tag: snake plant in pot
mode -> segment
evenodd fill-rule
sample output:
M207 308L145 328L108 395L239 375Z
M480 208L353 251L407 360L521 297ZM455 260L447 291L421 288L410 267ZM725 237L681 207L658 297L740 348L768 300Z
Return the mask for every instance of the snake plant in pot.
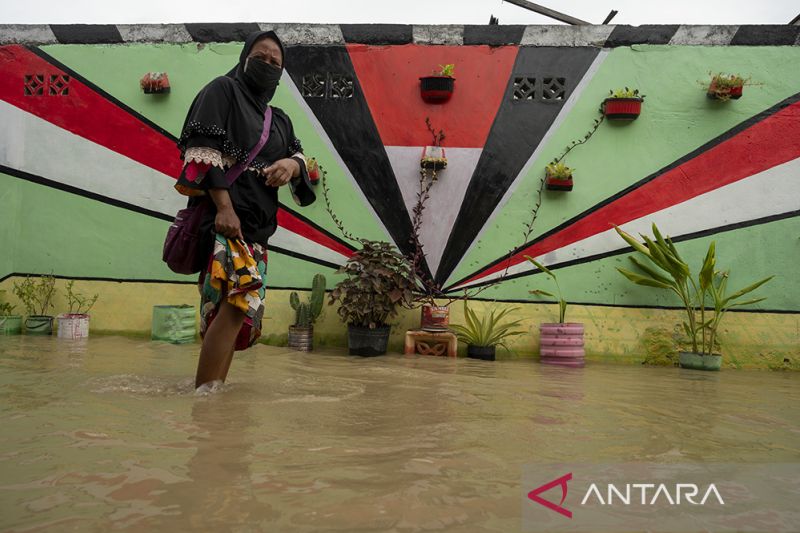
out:
M540 324L540 363L570 367L583 367L585 363L584 340L584 324L575 322L566 323L565 318L567 303L562 295L556 274L530 256L524 256L527 260L552 279L556 287L557 295L538 289L529 292L534 295L557 298L559 306L559 321L555 323L546 323Z
M297 292L290 293L290 304L295 311L295 321L294 325L289 327L288 340L288 347L303 351L309 351L313 350L313 324L320 315L323 307L326 284L326 278L321 274L316 274L312 281L312 288L309 300L301 302Z
M454 325L450 326L456 333L460 341L468 344L467 357L494 361L496 356L496 346L502 346L508 351L505 340L524 333L524 331L513 330L521 325L521 320L501 323L502 319L507 315L519 309L517 306L500 310L494 309L481 318L469 307L465 298L464 307L465 325Z
M416 281L411 264L396 248L386 242L378 241L360 240L361 248L336 272L347 276L335 286L330 295L329 305L339 302L338 315L348 326L348 345L350 355L373 356L386 354L390 330L388 320L396 315L399 307L413 307L413 292L416 286Z
M681 367L703 370L719 370L721 365L721 355L718 351L717 336L721 321L727 311L735 307L750 305L764 300L766 298L753 298L742 301L736 301L769 281L773 276L762 279L728 295L727 290L728 271L717 271L715 242L711 242L696 279L692 276L689 266L680 255L669 237L664 238L654 223L652 227L654 239L640 235L644 242L639 242L636 238L614 225L616 232L646 261L641 261L634 257L629 258L639 273L621 268L616 269L631 281L639 285L672 291L678 296L686 312L686 319L683 323L683 328L692 346L692 352L680 352L679 359ZM707 303L713 305L713 309L707 309Z

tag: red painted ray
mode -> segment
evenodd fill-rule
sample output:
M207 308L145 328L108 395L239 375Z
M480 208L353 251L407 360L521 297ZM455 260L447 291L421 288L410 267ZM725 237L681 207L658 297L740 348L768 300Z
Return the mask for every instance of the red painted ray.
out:
M571 244L609 229L612 223L620 225L682 202L794 159L800 157L800 102L796 102L758 122L693 158L664 173L611 203L598 209L558 232L518 252L508 261L502 261L474 275L458 285L469 283L525 261L524 255L536 257Z
M277 218L279 226L292 232L302 236L343 255L348 258L353 255L354 251L346 245L334 239L329 235L322 231L306 223L290 212L281 208L277 214Z
M46 84L44 96L26 96L23 89L26 75L43 74L47 83L51 75L66 75L64 71L49 63L23 46L11 45L0 48L0 66L4 74L0 78L0 98L19 108L42 118L62 128L172 177L177 177L181 169L178 151L173 141L147 124L118 106L75 78L69 79L69 96L48 96Z
M444 146L471 148L483 148L508 84L497 81L509 79L518 51L516 46L493 47L485 46L435 46L409 45L385 47L351 44L347 48L360 84L382 140L385 146L422 146L431 144L431 137L424 120L428 116L436 129L444 129L446 136ZM419 77L429 75L442 64L455 64L455 88L452 98L444 104L427 104L420 98Z

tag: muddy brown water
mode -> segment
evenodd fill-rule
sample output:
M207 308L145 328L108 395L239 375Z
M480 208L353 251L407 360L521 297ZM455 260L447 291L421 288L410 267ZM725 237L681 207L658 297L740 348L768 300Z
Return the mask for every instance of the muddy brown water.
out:
M710 373L669 368L591 364L583 369L550 368L529 360L490 362L393 354L376 358L354 358L341 351L293 352L263 345L237 355L224 391L201 397L193 395L193 376L198 348L117 337L95 337L83 341L21 336L0 338L0 529L12 531L399 531L508 532L520 530L522 466L537 463L649 461L654 462L798 462L800 452L800 373L729 371Z

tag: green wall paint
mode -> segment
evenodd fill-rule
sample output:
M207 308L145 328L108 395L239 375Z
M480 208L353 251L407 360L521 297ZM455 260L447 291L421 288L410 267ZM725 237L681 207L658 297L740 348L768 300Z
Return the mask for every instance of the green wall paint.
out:
M0 242L3 248L3 252L0 256L0 279L14 272L19 229L22 219L20 211L20 198L19 187L16 182L5 180L4 176L0 173L0 183L4 183L0 190Z

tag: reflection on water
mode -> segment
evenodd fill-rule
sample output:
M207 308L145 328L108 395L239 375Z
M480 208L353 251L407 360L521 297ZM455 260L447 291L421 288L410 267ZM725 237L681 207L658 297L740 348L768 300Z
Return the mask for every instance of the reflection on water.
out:
M796 462L800 457L799 375L786 373L729 371L706 373L675 369L593 365L583 369L549 368L530 361L489 362L400 355L363 359L332 352L304 354L263 346L238 355L224 392L196 398L192 391L197 348L110 337L95 337L83 342L21 336L0 339L0 529L16 531L54 530L209 531L517 531L520 526L520 475L524 464L567 462Z

